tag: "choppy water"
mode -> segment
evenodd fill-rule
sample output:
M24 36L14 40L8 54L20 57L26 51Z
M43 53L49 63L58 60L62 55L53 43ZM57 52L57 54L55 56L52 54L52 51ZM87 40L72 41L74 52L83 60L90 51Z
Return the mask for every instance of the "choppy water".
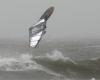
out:
M99 56L90 58L88 58L81 60L76 59L76 60L71 57L65 56L63 55L66 54L68 53L63 53L61 49L55 48L51 49L51 51L48 51L42 55L37 55L31 54L26 51L27 53L25 53L17 52L16 47L14 48L10 47L5 48L4 46L3 50L5 49L7 54L7 51L12 54L18 53L17 56L4 56L0 55L0 80L100 80L100 60ZM77 50L80 51L80 50L84 52L88 52L88 53L93 51L95 53L100 53L100 47L98 46L92 46L82 47L82 49L79 47L75 46L70 47L70 48L74 48L74 51L70 49L73 53ZM40 51L41 53L38 54L44 53ZM24 50L23 47L22 50ZM85 50L82 50L83 48ZM2 52L1 50L0 54ZM13 49L12 51L10 50ZM76 58L78 58L77 56Z
M76 80L80 79L87 80L92 80L90 79L94 80L94 78L99 79L100 77L100 60L98 57L97 59L95 58L87 60L83 60L77 61L73 60L68 57L64 57L62 53L60 52L61 51L55 50L50 53L46 53L45 56L33 56L33 55L26 53L28 54L22 54L16 57L2 57L1 55L0 60L0 80L42 80L43 77L43 80Z

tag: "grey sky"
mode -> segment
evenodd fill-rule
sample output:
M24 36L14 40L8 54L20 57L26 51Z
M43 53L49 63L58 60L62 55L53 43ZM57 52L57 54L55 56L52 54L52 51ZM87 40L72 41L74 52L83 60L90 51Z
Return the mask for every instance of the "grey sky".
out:
M80 38L91 37L89 38L96 37L100 37L100 0L0 0L0 38L18 38L27 39L28 37L28 29L31 25L36 23L36 22L40 17L42 14L48 7L53 6L55 7L55 10L53 14L49 20L48 21L47 28L48 26L47 31L46 38L66 37L67 38Z

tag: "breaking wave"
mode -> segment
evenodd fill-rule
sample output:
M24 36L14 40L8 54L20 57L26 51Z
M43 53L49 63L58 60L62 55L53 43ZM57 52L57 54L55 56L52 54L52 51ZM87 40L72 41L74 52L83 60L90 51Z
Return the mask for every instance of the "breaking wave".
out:
M100 60L99 58L95 58L86 60L76 61L73 60L68 57L64 57L63 54L64 53L59 52L61 51L55 50L50 53L48 53L44 56L34 56L30 54L26 53L28 54L21 54L20 56L14 57L2 57L1 55L0 60L0 70L7 71L23 71L36 70L45 71L46 73L58 76L65 76L69 78L73 78L73 77L77 78L78 77L82 78L86 77L85 78L89 77L90 78L95 77L99 78L100 74Z
M23 54L18 57L0 57L0 70L11 71L21 71L26 70L35 69L39 66L35 63L37 62L35 62L30 59L34 56L27 54Z

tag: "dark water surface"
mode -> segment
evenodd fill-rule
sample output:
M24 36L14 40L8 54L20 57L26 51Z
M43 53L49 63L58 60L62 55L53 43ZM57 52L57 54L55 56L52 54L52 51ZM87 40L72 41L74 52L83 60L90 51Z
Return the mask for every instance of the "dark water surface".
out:
M54 42L56 41L42 42L39 47L40 48L33 49L28 47L28 42L14 41L1 41L0 44L0 80L96 80L94 79L99 80L100 78L100 44L99 40L97 41L90 41L92 42L86 41L69 41L71 42L65 41L60 41Z

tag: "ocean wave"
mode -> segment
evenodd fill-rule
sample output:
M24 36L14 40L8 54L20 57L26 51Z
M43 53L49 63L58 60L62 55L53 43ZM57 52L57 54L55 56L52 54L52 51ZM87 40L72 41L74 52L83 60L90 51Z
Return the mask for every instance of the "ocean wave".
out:
M60 74L56 73L45 67L35 62L37 61L33 60L33 59L38 58L33 56L33 55L26 53L28 54L21 54L20 56L14 57L4 57L0 56L0 70L3 71L27 71L32 70L30 71L34 70L43 71L49 74L57 76L62 76Z
M31 60L33 56L29 54L23 54L17 57L0 57L0 70L11 71L19 71L30 70L40 68L40 65L39 65L34 61Z
M63 54L64 53L59 52L61 51L55 50L50 53L46 53L46 55L44 56L38 56L34 57L34 61L36 59L47 59L51 61L56 61L60 60L65 62L68 61L69 61L75 64L74 60L73 60L68 57L64 57Z
M100 77L100 58L91 59L85 60L76 61L69 58L70 57L65 57L64 58L63 53L59 52L61 51L55 50L51 53L47 53L46 56L39 56L34 58L33 60L37 62L36 63L40 64L40 65L44 66L49 69L55 72L63 75L67 77L74 78L72 77L78 78L76 77L81 78L88 78L95 77L100 78L99 75Z
M55 50L50 53L46 53L46 55L44 56L34 56L30 54L26 53L28 54L22 54L16 57L2 57L1 55L0 60L0 70L7 71L22 71L37 70L43 71L49 74L51 74L57 76L66 76L68 78L74 78L72 77L79 78L89 78L91 79L92 77L96 78L94 77L100 78L99 75L100 77L100 58L96 58L85 60L77 61L73 60L68 57L64 57L63 53L57 50Z

